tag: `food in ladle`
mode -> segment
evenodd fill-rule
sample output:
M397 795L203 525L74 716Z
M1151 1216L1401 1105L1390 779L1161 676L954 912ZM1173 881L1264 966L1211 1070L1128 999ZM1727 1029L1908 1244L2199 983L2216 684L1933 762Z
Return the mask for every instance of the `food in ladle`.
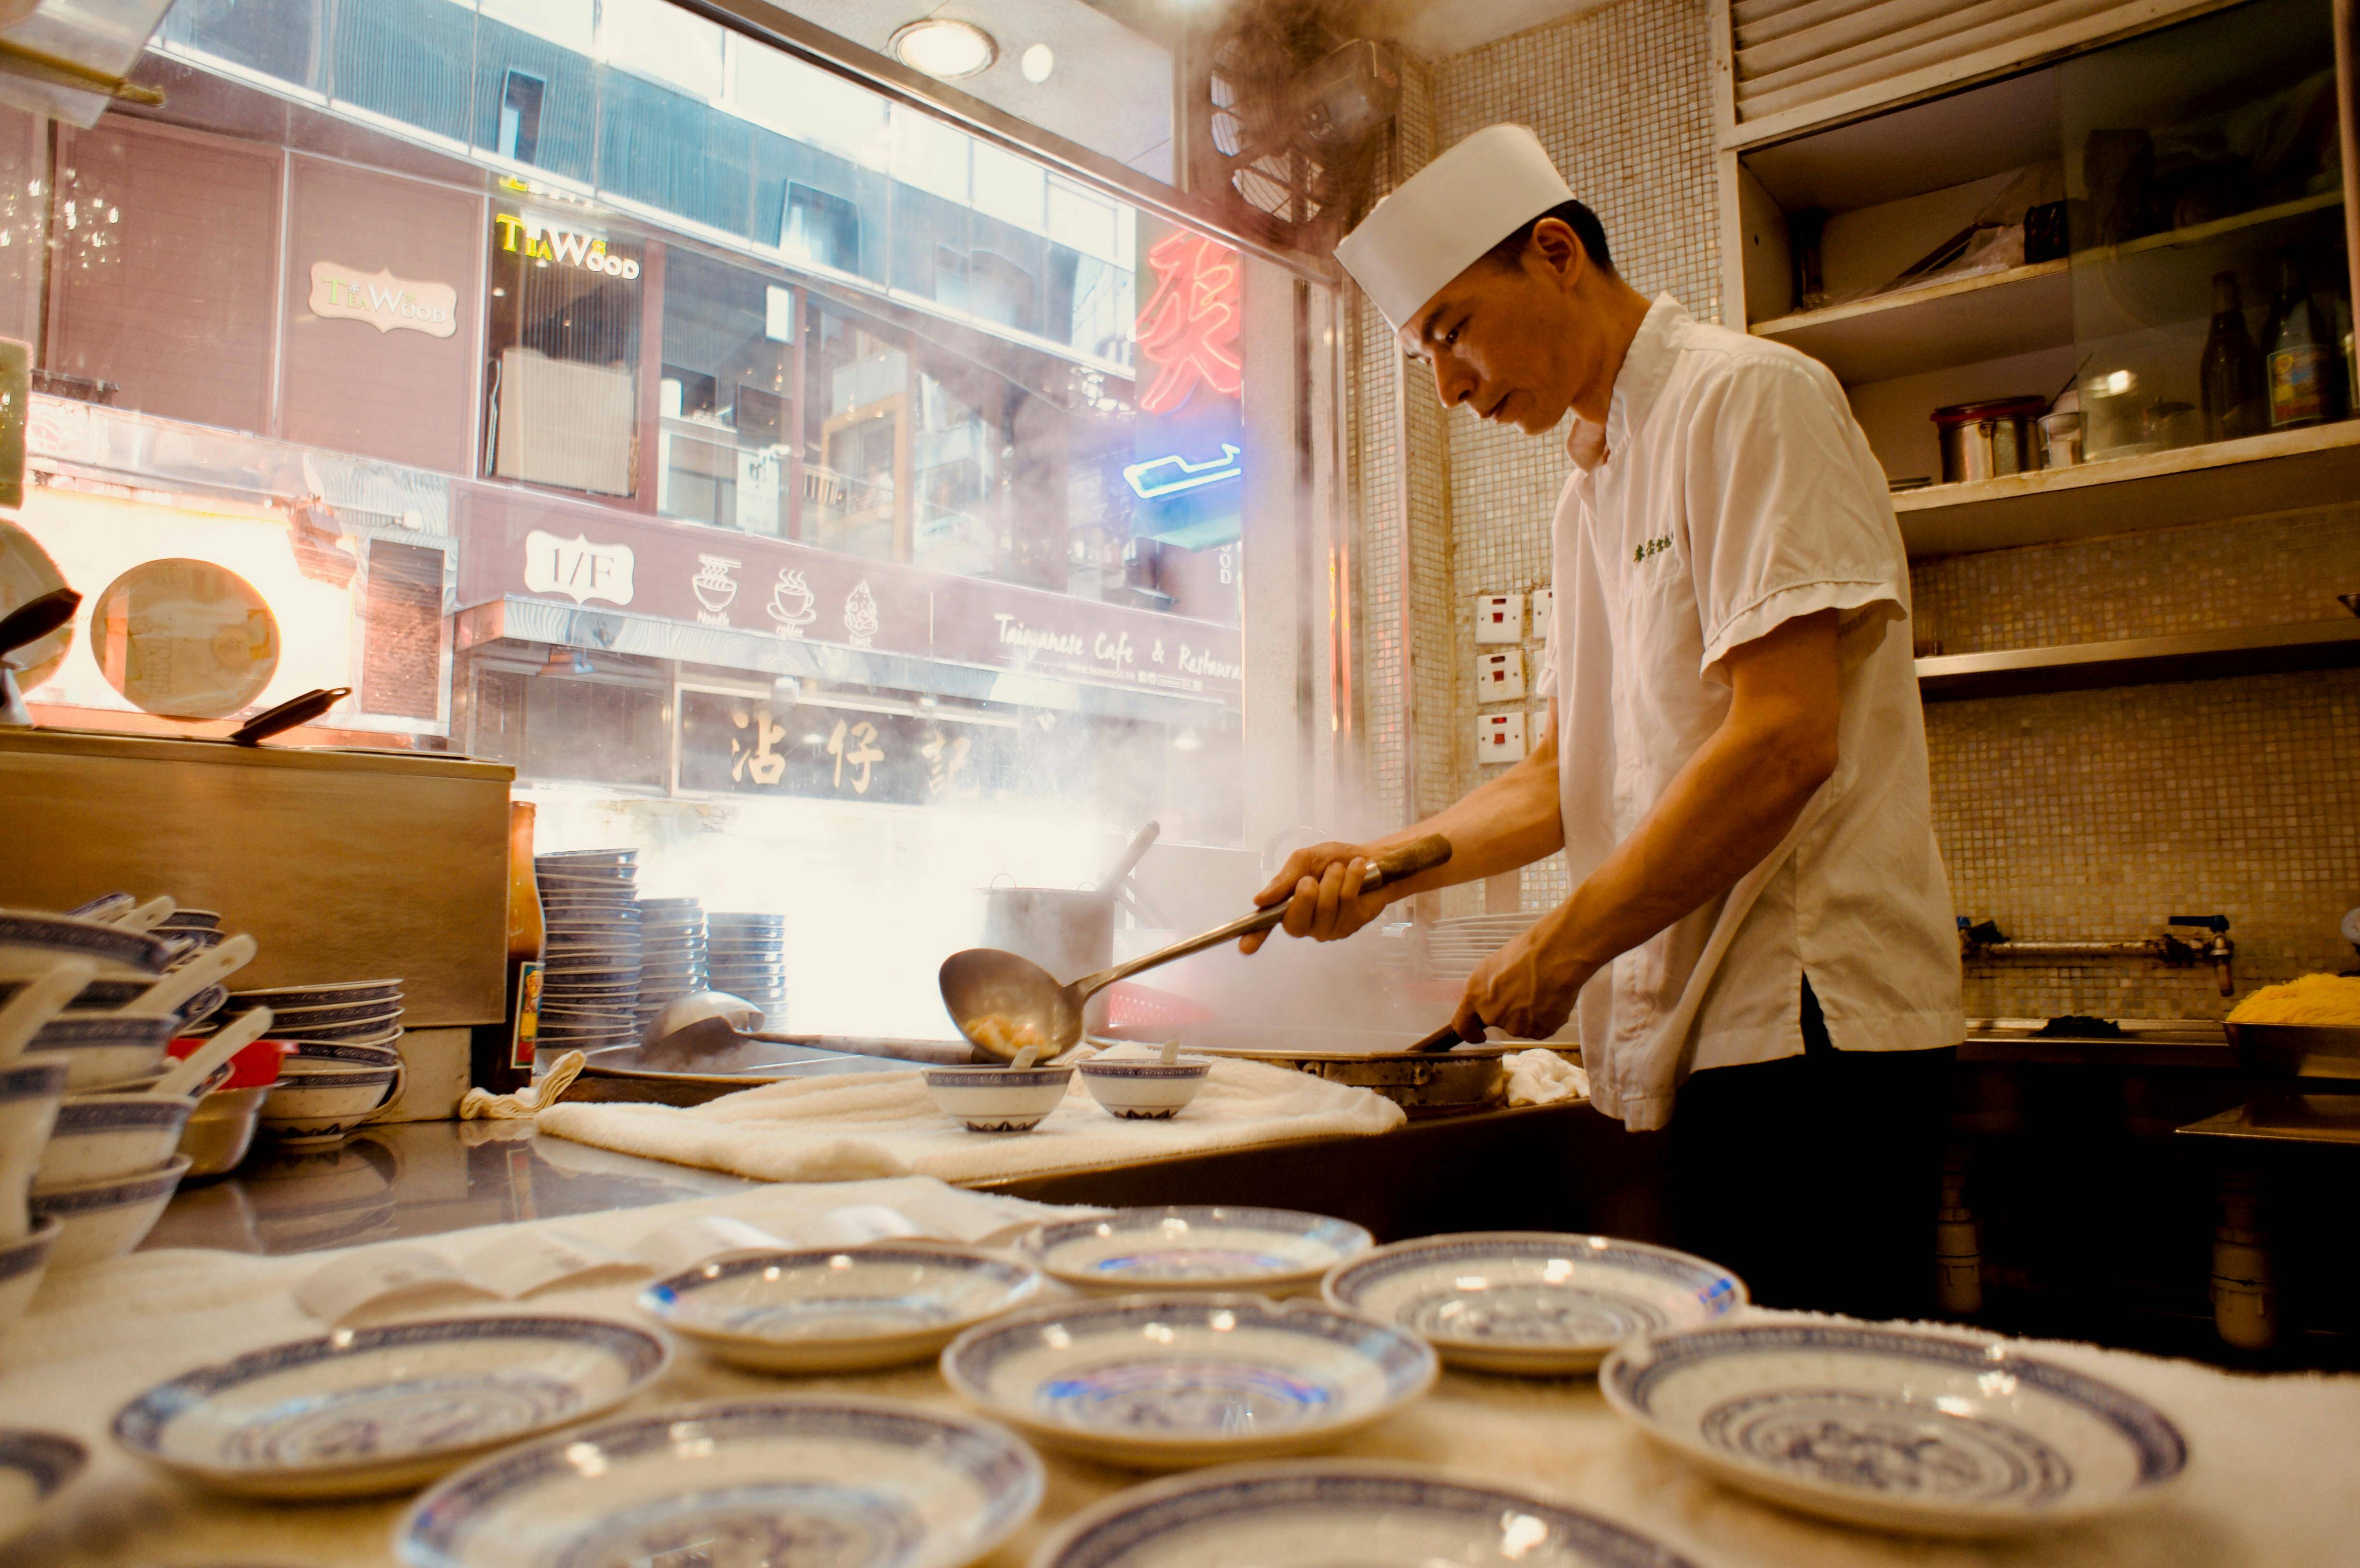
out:
M998 1014L985 1014L967 1021L963 1029L972 1041L997 1054L1011 1057L1028 1046L1045 1052L1053 1049L1053 1041L1035 1023Z

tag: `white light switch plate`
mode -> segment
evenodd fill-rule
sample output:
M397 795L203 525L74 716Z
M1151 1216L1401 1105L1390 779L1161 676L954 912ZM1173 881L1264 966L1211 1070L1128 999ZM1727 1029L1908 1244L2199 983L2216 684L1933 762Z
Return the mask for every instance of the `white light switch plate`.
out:
M1526 715L1522 710L1508 713L1481 714L1477 718L1479 762L1485 764L1506 764L1523 760L1526 754Z
M1517 644L1523 642L1524 596L1519 593L1477 595L1474 638L1478 644Z
M1522 700L1525 694L1526 681L1524 650L1520 648L1491 653L1478 654L1476 660L1476 702L1484 704Z
M1532 627L1534 637L1546 642L1550 638L1554 615L1554 587L1546 586L1535 589L1531 595Z

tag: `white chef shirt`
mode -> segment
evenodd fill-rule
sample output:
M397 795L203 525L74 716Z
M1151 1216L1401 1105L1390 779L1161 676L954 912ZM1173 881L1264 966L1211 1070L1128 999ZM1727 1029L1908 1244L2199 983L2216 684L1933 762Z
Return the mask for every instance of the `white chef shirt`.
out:
M1791 348L1698 321L1666 294L1652 304L1617 376L1606 424L1604 461L1568 478L1554 518L1555 612L1543 688L1558 698L1560 797L1570 875L1578 885L1630 834L1726 715L1732 698L1722 658L1792 617L1836 608L1841 672L1838 766L1780 845L1732 888L1615 961L1583 988L1577 1018L1595 1105L1637 1131L1666 1125L1677 1086L1690 1072L1800 1054L1800 983L1808 976L1839 1051L1918 1050L1956 1045L1964 1032L1952 900L1931 825L1927 746L1909 640L1907 560L1882 473L1830 372Z

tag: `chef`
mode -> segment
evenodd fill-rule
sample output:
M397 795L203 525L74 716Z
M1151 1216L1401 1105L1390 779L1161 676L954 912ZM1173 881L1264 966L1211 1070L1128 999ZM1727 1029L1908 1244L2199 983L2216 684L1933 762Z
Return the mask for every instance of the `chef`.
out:
M1564 850L1573 894L1476 970L1456 1008L1459 1033L1546 1039L1575 1016L1596 1106L1633 1130L1666 1129L1673 1240L1737 1271L1765 1303L1892 1316L1928 1312L1950 1067L1963 1029L1953 909L1930 820L1928 755L1909 643L1907 562L1883 474L1830 372L1792 349L1700 321L1667 294L1649 300L1620 278L1600 221L1574 195L1530 130L1502 124L1467 137L1389 196L1339 245L1337 256L1396 332L1401 351L1429 365L1442 404L1544 439L1564 425L1571 470L1555 512L1545 732L1528 757L1437 815L1389 837L1300 850L1259 898L1287 906L1284 930L1326 942L1348 936L1403 896L1506 872ZM1360 891L1370 858L1429 832L1455 846L1447 866L1376 892Z

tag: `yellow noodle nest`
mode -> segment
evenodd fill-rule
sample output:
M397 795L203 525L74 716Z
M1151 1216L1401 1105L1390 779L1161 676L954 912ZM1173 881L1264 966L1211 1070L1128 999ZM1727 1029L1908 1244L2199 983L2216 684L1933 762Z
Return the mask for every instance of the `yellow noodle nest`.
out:
M2265 987L2244 998L2229 1015L2229 1020L2239 1024L2302 1025L2350 1028L2360 1027L2360 978L2314 973L2289 983Z

